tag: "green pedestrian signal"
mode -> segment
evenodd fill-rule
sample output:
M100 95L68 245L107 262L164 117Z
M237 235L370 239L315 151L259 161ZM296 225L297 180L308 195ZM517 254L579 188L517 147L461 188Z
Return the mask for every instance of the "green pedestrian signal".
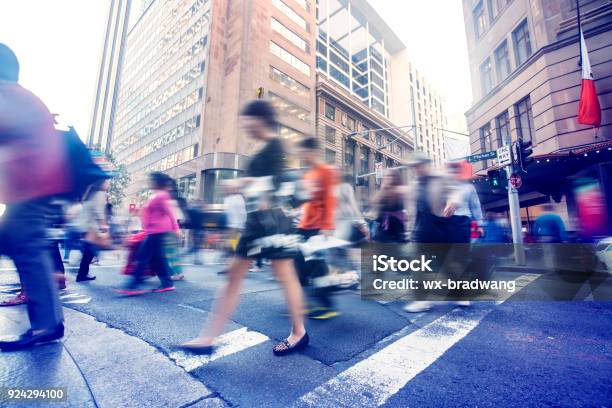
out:
M505 181L505 170L494 169L496 170L490 170L487 172L488 176L489 184L492 191L495 192L500 191L504 189L507 183Z

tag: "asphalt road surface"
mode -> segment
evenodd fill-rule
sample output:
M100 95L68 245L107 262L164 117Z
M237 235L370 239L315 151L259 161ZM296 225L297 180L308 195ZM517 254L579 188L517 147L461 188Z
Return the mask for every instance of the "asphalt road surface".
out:
M216 290L225 278L217 273L222 265L186 266L186 281L176 283L176 292L129 297L121 296L112 291L124 280L119 271L120 260L108 259L91 269L99 279L83 284L71 283L61 298L67 310L67 328L86 330L91 331L92 343L89 347L85 340L73 341L81 374L88 375L88 365L100 365L90 370L92 378L104 367L107 373L128 371L141 378L121 378L124 392L132 396L124 404L104 394L115 392L89 381L91 395L83 397L83 406L163 406L322 407L539 406L612 406L612 303L585 301L564 302L548 301L521 301L511 297L503 302L478 302L467 309L448 304L439 304L432 311L410 315L402 310L403 302L382 303L362 300L355 291L335 296L342 315L327 321L309 321L307 328L311 337L311 347L301 353L282 358L273 356L271 349L274 343L287 335L289 327L281 289L268 271L250 273L243 286L241 303L212 358L192 356L177 350L175 345L195 336L209 313ZM0 387L13 386L17 378L28 378L38 363L28 359L30 352L0 354ZM15 272L5 265L0 271L0 296L7 296L17 288ZM115 353L106 358L93 340L107 335ZM519 273L522 291L527 291L540 276L523 273ZM0 330L3 314L7 322L23 308L0 308ZM206 389L207 398L187 398L188 390ZM142 389L158 389L161 395L152 399ZM35 374L40 377L53 376L51 369ZM153 278L149 284L153 287L158 283ZM70 345L70 336L64 343Z

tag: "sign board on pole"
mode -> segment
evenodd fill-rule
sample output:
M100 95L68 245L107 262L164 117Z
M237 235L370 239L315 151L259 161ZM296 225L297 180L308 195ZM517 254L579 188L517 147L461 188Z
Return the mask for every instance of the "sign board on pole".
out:
M513 188L518 189L522 186L522 180L521 176L515 173L512 173L510 177L510 183Z
M471 163L485 160L492 159L497 157L497 151L493 150L494 151L490 151L471 155L467 157L467 161Z
M505 166L511 164L512 160L510 150L510 146L506 145L497 149L497 155L498 165L503 166Z
M383 162L376 162L375 165L375 175L376 181L378 181L382 180L383 176Z

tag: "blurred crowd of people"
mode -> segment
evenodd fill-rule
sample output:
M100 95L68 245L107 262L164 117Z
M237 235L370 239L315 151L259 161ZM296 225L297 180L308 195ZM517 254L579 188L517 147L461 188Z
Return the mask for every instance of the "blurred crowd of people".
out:
M73 193L79 173L69 173L71 157L66 154L61 133L54 130L52 115L38 98L17 84L19 63L10 49L0 43L0 148L6 160L0 162L0 201L7 204L6 212L0 220L0 253L12 258L19 273L23 292L5 304L27 303L32 328L17 339L0 342L0 349L8 350L20 349L61 338L65 329L57 290L65 288L64 263L69 262L72 250L82 252L76 282L82 283L96 279L89 267L103 251L120 248L126 249L125 283L115 291L128 296L175 291L175 282L184 279L182 258L193 256L193 263L199 266L208 228L223 236L221 248L228 265L224 272L228 281L220 288L211 316L197 337L180 345L183 349L200 354L212 354L215 343L238 304L242 282L255 261L269 263L284 291L291 322L288 336L272 348L275 355L285 355L307 347L309 340L304 318L329 319L339 315L332 296L340 288L359 285L359 246L369 241L385 244L469 244L475 241L494 243L508 242L510 235L506 219L493 213L483 215L477 193L459 163L451 163L444 172L436 171L425 153L416 151L402 169L387 169L367 211L362 211L355 196L353 175L345 174L323 160L318 138L308 137L299 142L296 153L307 167L298 172L287 171L288 149L277 135L276 113L271 104L263 100L252 101L243 109L241 120L244 132L261 144L261 149L252 156L242 176L224 183L224 213L214 212L200 202L187 202L178 192L176 181L162 172L149 174L149 199L137 212L122 220L115 215L108 196L109 178L101 176L77 194L79 199L66 200L67 193ZM537 230L546 235L555 234L559 240L563 230L555 218L538 220ZM406 311L426 311L431 305L423 300L407 304ZM159 287L148 289L144 281L152 276L159 278ZM332 279L331 269L341 271L342 278ZM414 177L406 182L406 171Z

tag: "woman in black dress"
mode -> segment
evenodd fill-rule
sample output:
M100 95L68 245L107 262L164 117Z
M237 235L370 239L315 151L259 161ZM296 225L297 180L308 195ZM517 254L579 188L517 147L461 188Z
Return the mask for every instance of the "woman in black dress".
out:
M282 143L275 133L276 119L274 108L267 101L259 100L247 104L242 113L243 128L249 136L266 144L251 160L244 178L240 180L243 192L246 198L247 218L244 232L239 241L236 252L227 272L228 280L216 302L211 316L198 337L181 345L183 349L199 354L211 354L214 350L213 342L222 332L223 328L238 305L240 293L240 286L254 259L265 258L271 260L272 267L283 287L292 322L291 332L287 339L275 345L272 352L277 355L285 355L306 347L310 340L304 326L303 307L303 292L296 273L293 259L297 250L295 237L291 233L291 223L280 207L275 193L279 188L285 166L285 154Z

